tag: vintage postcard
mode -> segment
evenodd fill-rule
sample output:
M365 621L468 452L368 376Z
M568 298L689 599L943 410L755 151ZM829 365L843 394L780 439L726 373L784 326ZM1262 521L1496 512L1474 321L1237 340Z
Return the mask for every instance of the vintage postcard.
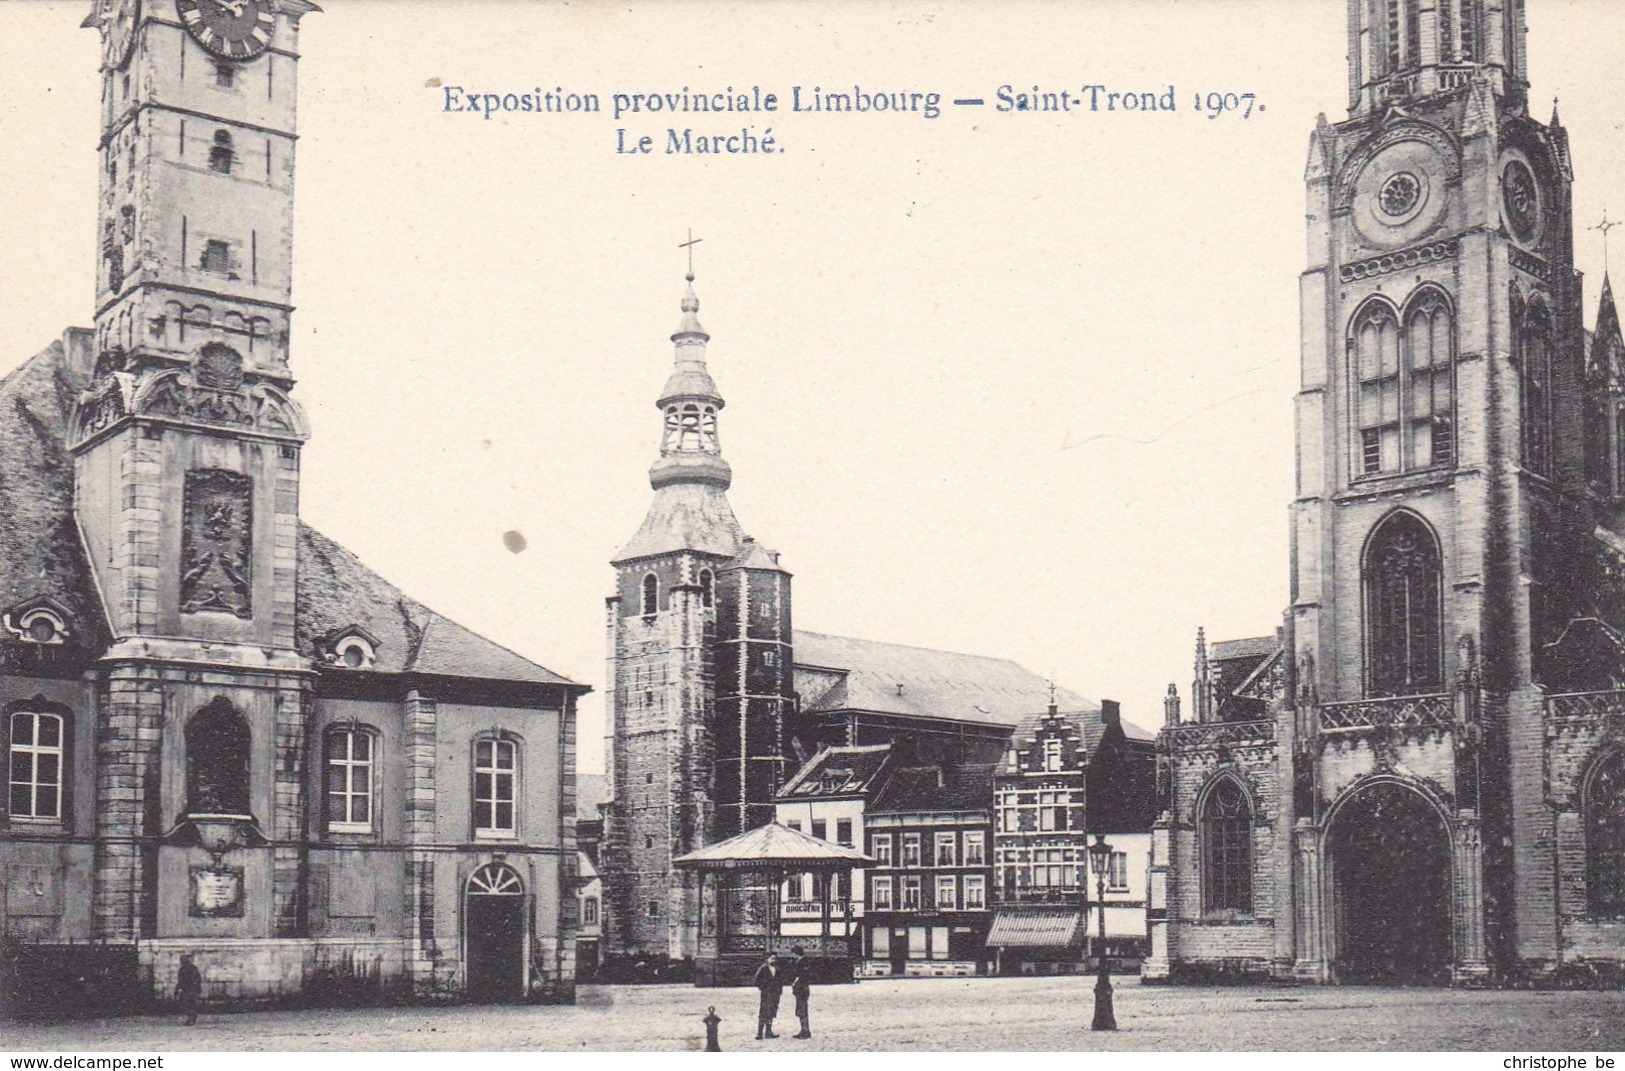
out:
M1603 1067L1625 1044L1625 342L1609 278L1611 242L1625 263L1625 8L1609 0L1016 0L1010 3L420 0L4 0L0 18L0 727L8 780L0 822L0 1046L19 1056L247 1051L1423 1051L1519 1053L1517 1067Z

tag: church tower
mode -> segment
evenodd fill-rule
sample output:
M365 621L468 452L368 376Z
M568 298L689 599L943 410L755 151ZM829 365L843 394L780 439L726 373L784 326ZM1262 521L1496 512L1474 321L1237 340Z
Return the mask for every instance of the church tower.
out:
M1296 815L1300 973L1376 971L1397 934L1352 932L1346 918L1382 907L1376 887L1353 876L1382 853L1358 840L1376 830L1427 871L1410 873L1412 899L1439 913L1434 932L1411 934L1465 981L1516 955L1537 958L1553 927L1540 906L1548 879L1535 848L1543 821L1539 653L1566 618L1558 534L1586 492L1579 284L1573 265L1570 153L1555 111L1547 124L1529 115L1523 0L1350 0L1350 118L1334 126L1322 119L1311 139L1308 170L1309 269L1302 275L1302 385L1297 404L1298 490L1292 513L1292 632L1298 689ZM1311 875L1333 871L1343 876L1326 887Z
M173 813L222 815L238 844L292 843L300 837L304 791L297 746L304 738L303 676L294 635L300 449L307 436L304 414L289 396L290 275L299 18L316 7L303 0L100 0L85 24L102 34L102 108L94 379L75 407L70 438L77 486L75 512L114 634L99 718L97 937L125 939L188 911L185 859L153 850ZM249 856L245 883L271 891L262 914L231 923L241 937L289 934L297 931L299 860L294 848L266 848ZM173 786L159 785L161 753L180 753L184 742L190 761L251 747L252 784L207 784L169 810Z
M654 499L638 532L615 557L616 594L607 600L611 803L604 846L611 950L684 958L696 951L700 910L694 878L672 868L673 858L772 820L772 798L785 778L784 724L794 708L791 642L790 575L778 565L778 556L743 533L726 495L732 476L720 448L717 417L725 404L707 368L706 344L690 272L675 344L675 366L656 404L663 417L660 455L649 472Z

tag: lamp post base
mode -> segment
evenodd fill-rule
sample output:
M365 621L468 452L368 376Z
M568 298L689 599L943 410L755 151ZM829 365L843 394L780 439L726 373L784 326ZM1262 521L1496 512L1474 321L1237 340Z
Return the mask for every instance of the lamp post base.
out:
M1118 1028L1115 1019L1113 1003L1113 988L1103 958L1095 989L1095 1004L1092 1031L1114 1031Z

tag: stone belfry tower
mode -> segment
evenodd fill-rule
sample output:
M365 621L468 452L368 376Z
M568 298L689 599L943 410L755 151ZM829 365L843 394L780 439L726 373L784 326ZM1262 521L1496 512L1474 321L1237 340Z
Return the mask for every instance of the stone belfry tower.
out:
M1483 975L1499 962L1550 957L1550 861L1537 852L1544 824L1538 653L1563 619L1563 582L1555 534L1585 489L1579 281L1573 267L1569 151L1562 126L1529 115L1523 0L1349 0L1349 119L1332 126L1322 117L1310 141L1308 169L1308 270L1302 274L1302 383L1297 402L1298 495L1292 509L1293 570L1290 627L1296 683L1291 837L1297 927L1295 949L1276 948L1305 977L1383 970L1403 940L1461 980ZM1383 908L1379 883L1354 877L1379 859L1410 867L1416 918L1437 909L1437 927L1365 933L1346 920ZM1385 833L1384 845L1361 841L1369 829Z
M613 951L685 957L696 950L700 911L696 883L671 863L682 854L772 820L772 798L785 776L784 728L794 709L791 639L790 575L778 565L777 556L743 533L726 496L732 471L721 454L717 417L724 404L705 362L708 337L697 319L699 304L690 272L675 344L675 366L657 402L663 420L660 456L649 472L654 499L638 532L615 558L617 593L607 600L611 806L607 822L604 871L610 909L609 946Z
M70 438L76 477L76 515L114 635L98 712L98 835L95 916L98 938L126 939L186 912L187 874L164 872L154 844L179 814L220 813L248 847L246 885L270 891L247 916L229 923L234 936L259 937L296 933L300 859L290 844L301 837L305 668L296 652L294 630L300 449L307 436L304 415L289 395L290 275L299 18L316 7L304 0L99 0L85 24L103 35L95 378L76 406ZM211 785L180 801L160 756L179 753L250 746L251 785Z

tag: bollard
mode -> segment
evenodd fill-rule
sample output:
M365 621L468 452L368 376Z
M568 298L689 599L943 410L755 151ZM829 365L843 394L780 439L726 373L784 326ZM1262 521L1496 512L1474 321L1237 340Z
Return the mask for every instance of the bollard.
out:
M708 1009L708 1014L703 1019L706 1029L706 1044L704 1052L721 1052L718 1033L720 1018L716 1013L715 1007L711 1005Z

